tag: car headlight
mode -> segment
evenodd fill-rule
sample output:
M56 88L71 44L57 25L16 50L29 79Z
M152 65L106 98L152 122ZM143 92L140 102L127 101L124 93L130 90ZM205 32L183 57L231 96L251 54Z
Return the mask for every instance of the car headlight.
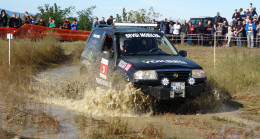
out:
M195 78L206 78L205 71L200 69L196 69L198 70L192 70L192 77Z
M152 70L148 70L144 71L140 70L140 71L135 72L134 77L136 80L157 80L157 75L156 71Z

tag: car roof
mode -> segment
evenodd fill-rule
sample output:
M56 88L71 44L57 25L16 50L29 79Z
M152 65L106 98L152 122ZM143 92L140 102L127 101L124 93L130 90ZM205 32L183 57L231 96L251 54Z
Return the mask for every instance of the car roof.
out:
M134 32L157 32L155 31L150 29L138 27L116 27L115 32L123 33Z
M193 18L189 18L192 19L213 19L215 17L191 17ZM221 18L225 19L227 18L223 17Z
M93 29L96 30L109 30L115 33L128 33L143 32L156 33L160 33L160 32L146 28L138 27L118 27L113 26L109 27L106 27Z

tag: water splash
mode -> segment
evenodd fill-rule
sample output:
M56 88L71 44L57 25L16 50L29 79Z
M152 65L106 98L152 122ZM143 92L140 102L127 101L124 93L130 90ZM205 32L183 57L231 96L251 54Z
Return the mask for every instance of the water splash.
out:
M152 100L149 96L144 94L140 89L136 89L131 83L126 84L124 90L118 91L120 90L106 89L98 87L93 87L93 78L85 76L83 78L79 73L78 67L63 67L65 68L60 68L38 74L35 78L35 80L33 83L34 89L37 93L37 99L45 103L50 104L55 104L77 112L99 116L125 116L129 117L142 116L148 116L152 114ZM32 96L35 97L36 95Z

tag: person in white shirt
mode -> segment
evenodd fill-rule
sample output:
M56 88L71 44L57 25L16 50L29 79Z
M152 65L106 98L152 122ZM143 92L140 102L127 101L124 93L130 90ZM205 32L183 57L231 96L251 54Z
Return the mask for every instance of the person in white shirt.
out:
M178 22L177 20L176 22L173 26L173 34L175 35L179 35L180 33L181 26Z
M234 31L235 29L233 25L233 22L230 22L230 26L228 28L228 34L227 32L228 41L226 45L226 47L230 47L230 43L234 35Z
M176 22L173 26L173 33L175 41L176 42L179 37L181 26L176 19Z

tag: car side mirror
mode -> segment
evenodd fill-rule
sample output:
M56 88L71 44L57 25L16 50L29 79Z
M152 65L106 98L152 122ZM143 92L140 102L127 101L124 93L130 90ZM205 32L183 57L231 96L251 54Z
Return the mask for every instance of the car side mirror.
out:
M103 51L103 58L110 59L108 58L113 58L113 53L111 51L107 50L108 51Z
M186 57L187 55L187 51L183 50L180 50L179 53L182 57Z

